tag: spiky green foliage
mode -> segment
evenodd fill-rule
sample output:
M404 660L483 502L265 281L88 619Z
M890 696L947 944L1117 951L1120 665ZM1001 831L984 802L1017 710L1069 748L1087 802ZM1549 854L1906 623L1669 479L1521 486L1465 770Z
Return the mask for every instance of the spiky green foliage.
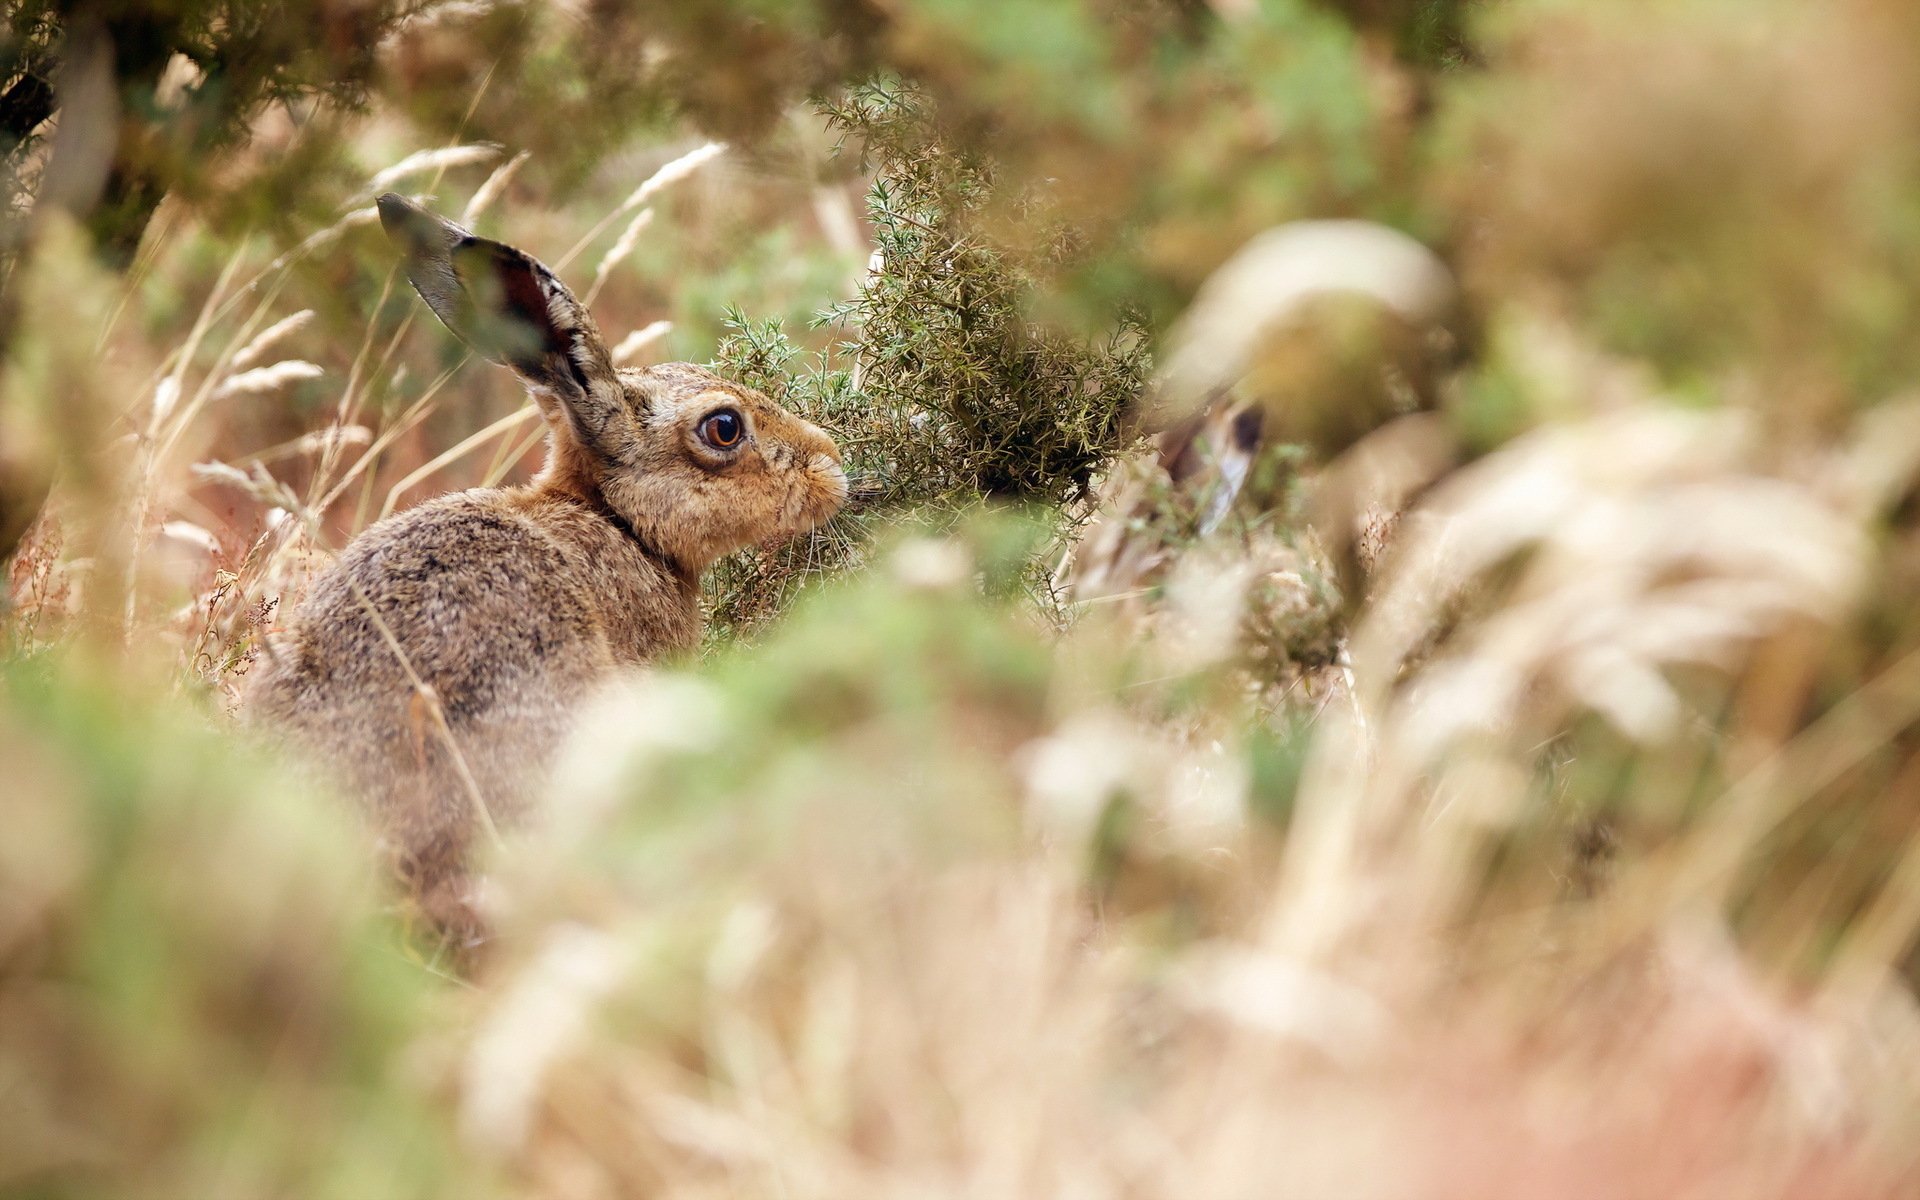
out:
M44 179L55 189L45 200L85 218L101 252L120 266L128 265L159 202L172 189L206 198L210 190L209 166L245 142L254 121L270 106L355 106L364 102L378 46L405 17L423 6L415 0L346 4L300 0L72 4L29 0L9 6L0 45L0 183L9 220L0 225L0 284L22 233L21 225ZM29 163L46 127L56 119L71 132L47 165Z
M1093 477L1120 443L1121 415L1136 401L1146 370L1145 330L1133 316L1118 313L1103 341L1090 343L1047 327L1035 318L1036 277L1056 273L1075 255L1074 230L1061 220L1042 180L1010 185L1022 194L1011 199L1031 223L1021 244L1003 245L980 218L990 196L1008 204L1008 183L997 179L991 158L937 137L927 98L894 81L861 86L824 110L833 127L855 143L878 176L867 203L879 257L859 296L822 316L853 339L846 348L863 397L879 407L909 414L904 437L893 438L895 460L878 482L884 494L920 499L959 492L1060 503L1087 495Z
M1084 513L1094 480L1127 442L1122 416L1138 402L1149 365L1146 330L1135 315L1120 313L1097 341L1047 325L1035 311L1043 278L1059 274L1081 250L1041 183L1033 183L1022 203L1036 223L1050 223L1050 231L1010 245L997 240L985 214L990 203L1005 202L990 159L939 134L928 98L896 79L865 84L822 106L830 125L875 178L866 202L877 250L859 294L822 312L815 323L834 334L833 346L807 361L778 324L731 315L732 335L718 347L717 365L836 432L858 489L856 512L795 546L749 553L723 566L712 580L713 611L723 631L740 631L779 611L793 587L857 554L862 512L934 507L958 511L980 501L1013 501Z

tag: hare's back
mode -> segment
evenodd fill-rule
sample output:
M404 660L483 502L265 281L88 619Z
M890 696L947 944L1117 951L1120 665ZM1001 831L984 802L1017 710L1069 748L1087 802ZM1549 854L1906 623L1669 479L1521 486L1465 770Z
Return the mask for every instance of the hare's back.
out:
M566 551L533 520L502 502L498 492L477 491L440 498L379 523L352 542L297 610L289 683L314 707L376 708L409 700L414 675L434 689L450 721L457 724L495 707L517 707L537 698L527 694L566 685L604 669L609 659L601 623L573 578L578 570Z

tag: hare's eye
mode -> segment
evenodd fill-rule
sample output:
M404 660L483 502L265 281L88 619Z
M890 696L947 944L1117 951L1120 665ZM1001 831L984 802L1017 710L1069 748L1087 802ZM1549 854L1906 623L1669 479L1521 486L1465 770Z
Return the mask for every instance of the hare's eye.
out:
M731 409L721 409L707 416L702 422L700 428L701 436L708 444L721 449L731 449L739 444L744 434L744 423L739 413Z

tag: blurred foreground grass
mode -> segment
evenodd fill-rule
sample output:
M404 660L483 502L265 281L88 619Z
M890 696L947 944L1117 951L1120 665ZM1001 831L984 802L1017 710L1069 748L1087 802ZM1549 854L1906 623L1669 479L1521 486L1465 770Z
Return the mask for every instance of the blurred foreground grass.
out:
M378 916L377 889L364 849L340 809L290 785L283 772L164 701L164 681L149 690L77 652L7 664L0 721L10 831L0 871L0 1042L6 1073L0 1185L11 1195L300 1195L333 1197L470 1194L477 1180L422 1090L410 1085L407 1056L437 1007L432 978L408 960Z
M306 98L254 112L224 151L192 141L199 100L138 110L166 190L128 263L100 254L101 223L25 206L6 243L0 537L11 537L0 688L0 1191L27 1196L1502 1196L1895 1197L1920 1187L1920 628L1920 416L1911 330L1920 315L1920 22L1896 0L1516 0L1482 3L744 5L709 1L608 10L435 4L380 34L355 114ZM380 187L410 190L561 267L631 362L710 357L832 428L874 501L799 545L753 549L714 572L703 655L594 697L550 789L550 814L490 864L498 937L481 973L455 977L394 908L347 806L264 752L230 718L260 638L330 552L385 512L447 489L524 477L540 432L519 395L422 322L365 210ZM42 51L27 8L10 25L18 84ZM9 153L13 176L51 169L58 133ZM1439 252L1368 226L1269 227L1326 216L1385 221Z

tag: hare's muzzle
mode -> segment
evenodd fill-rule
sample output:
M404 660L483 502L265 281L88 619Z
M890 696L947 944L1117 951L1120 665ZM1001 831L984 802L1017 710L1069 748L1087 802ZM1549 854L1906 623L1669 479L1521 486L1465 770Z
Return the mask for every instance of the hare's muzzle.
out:
M803 453L807 472L812 479L822 482L831 494L834 510L847 499L848 481L839 447L831 437L810 422L798 421L804 433L799 447Z
M828 442L829 449L814 451L809 462L810 474L825 485L827 507L818 520L825 520L839 510L848 500L850 493L850 484L837 448Z

